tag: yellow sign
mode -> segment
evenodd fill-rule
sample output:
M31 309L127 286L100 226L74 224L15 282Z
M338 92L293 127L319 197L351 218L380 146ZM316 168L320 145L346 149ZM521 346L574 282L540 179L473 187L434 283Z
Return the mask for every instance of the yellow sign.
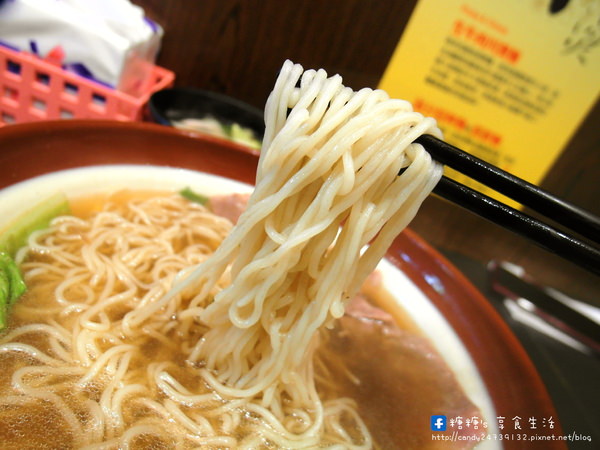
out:
M491 163L533 183L538 184L596 101L600 92L600 0L420 0L379 85L393 97L410 100L417 111L436 118L448 142ZM488 193L484 187L450 170L452 178Z

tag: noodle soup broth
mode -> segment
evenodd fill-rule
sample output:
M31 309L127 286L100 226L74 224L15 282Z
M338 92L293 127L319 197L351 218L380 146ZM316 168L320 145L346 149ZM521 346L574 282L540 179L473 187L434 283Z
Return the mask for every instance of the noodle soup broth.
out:
M454 408L461 414L465 411L481 414L483 419L496 417L492 403L475 365L458 337L444 318L410 279L387 260L383 260L362 292L369 306L357 304L324 339L328 343L317 355L322 364L318 386L323 396L347 396L358 403L358 410L371 430L376 447L387 448L396 445L417 448L441 446L430 438L429 415L446 413ZM73 202L74 214L88 215L97 210L109 193L125 189L151 196L150 192L175 192L186 187L208 196L251 192L251 186L216 176L182 169L148 166L100 166L89 168L75 169L43 176L17 184L0 192L0 215L7 223L19 213L23 204L31 204L56 191L63 191ZM102 404L100 392L95 392L91 383L82 399L72 398L55 404L57 408L45 408L55 394L41 394L37 410L32 407L21 422L11 429L0 429L1 439L8 443L15 435L37 427L51 434L51 438L43 439L49 448L61 445L51 439L68 434L71 445L79 445L64 416L84 424L91 418L75 416L93 415L93 410L74 405L75 418L66 413L60 418L60 407L68 409L77 402L86 403L85 396ZM157 341L142 352L148 357L134 369L144 372L144 366L163 360L176 362L178 382L189 387L196 383L193 370L187 371L183 355ZM133 442L138 448L169 446L174 443L150 439L142 433ZM6 400L2 415L7 416L19 408ZM171 415L186 409L190 405L172 406ZM381 328L382 324L393 328L394 339L386 340L389 329ZM2 385L9 385L11 381L3 369ZM495 442L486 441L477 448L492 448ZM389 324L389 317L381 314L389 314L395 325ZM134 417L137 413L132 410L126 413ZM164 393L156 393L157 398L164 397ZM153 403L149 402L144 407L151 408ZM120 371L117 365L112 372ZM3 386L0 395L5 395ZM80 201L87 198L85 205Z

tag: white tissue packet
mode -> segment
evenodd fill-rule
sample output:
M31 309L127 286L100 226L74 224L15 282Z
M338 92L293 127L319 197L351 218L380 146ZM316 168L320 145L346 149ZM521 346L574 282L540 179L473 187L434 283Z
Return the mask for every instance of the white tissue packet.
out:
M17 50L32 52L43 58L58 62L66 69L127 93L136 93L146 82L151 75L164 31L159 25L146 18L142 9L126 0L0 0L0 43Z

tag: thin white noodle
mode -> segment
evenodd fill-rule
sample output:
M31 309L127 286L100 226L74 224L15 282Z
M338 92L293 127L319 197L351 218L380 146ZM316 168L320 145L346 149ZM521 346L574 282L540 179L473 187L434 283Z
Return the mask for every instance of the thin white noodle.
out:
M39 324L25 324L5 334L0 345L0 356L26 355L26 364L12 366L11 384L0 402L13 406L36 400L50 403L67 425L77 446L88 448L130 448L148 440L166 441L178 448L205 447L253 448L266 443L274 447L372 448L372 439L353 402L343 398L319 398L313 358L319 343L319 329L343 314L345 306L438 181L442 169L414 140L423 133L441 135L434 122L413 111L408 102L389 99L383 91L366 89L355 92L343 85L341 76L328 77L324 70L310 71L286 61L266 104L266 130L257 173L256 188L236 226L174 195L123 202L111 202L88 219L61 217L53 220L49 229L33 233L16 257L29 284L46 286L54 297L38 308L18 303L13 314L21 320L30 314ZM71 397L82 398L81 406L73 406ZM36 286L30 295L44 295Z

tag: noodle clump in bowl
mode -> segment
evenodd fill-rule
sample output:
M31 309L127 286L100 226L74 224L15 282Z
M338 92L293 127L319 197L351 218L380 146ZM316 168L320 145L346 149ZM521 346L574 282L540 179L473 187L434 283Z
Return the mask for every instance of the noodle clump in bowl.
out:
M174 195L114 196L98 212L54 218L49 228L34 232L16 256L30 291L13 307L10 326L0 341L3 372L0 387L1 417L45 418L61 425L60 444L45 439L45 445L84 448L206 447L211 448L372 448L375 444L353 401L327 388L331 374L318 351L325 329L333 327L396 236L406 227L441 176L442 169L414 139L425 133L441 136L434 120L413 111L409 102L390 99L384 91L365 89L356 92L342 85L341 76L328 77L324 70L306 71L288 61L283 66L265 110L266 130L253 193L235 225L207 208Z

